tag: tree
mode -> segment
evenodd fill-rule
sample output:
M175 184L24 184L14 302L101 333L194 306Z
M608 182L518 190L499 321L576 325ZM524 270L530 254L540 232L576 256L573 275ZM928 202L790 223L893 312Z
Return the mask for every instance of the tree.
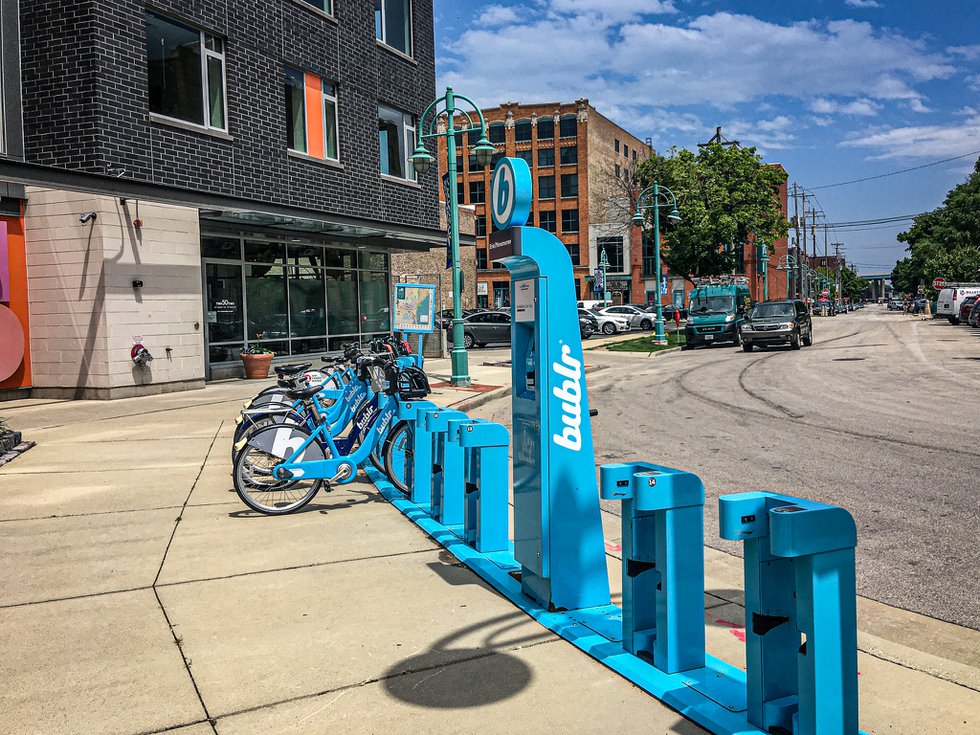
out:
M780 168L764 164L753 147L725 146L713 143L700 148L697 153L673 147L666 156L656 154L639 166L636 177L644 188L656 182L674 192L682 221L673 226L661 215L661 233L666 241L662 247L662 257L673 273L687 277L720 275L732 272L740 263L741 246L754 239L765 243L772 253L772 242L786 235L788 223L779 205L779 187L786 181L786 173ZM646 210L647 223L652 219L652 210Z
M892 285L901 293L914 293L919 285L925 285L929 296L935 296L931 284L936 277L942 277L949 281L980 281L980 159L978 159L973 172L966 181L950 190L942 206L915 218L911 227L897 236L898 241L907 243L910 255L898 261L892 272Z

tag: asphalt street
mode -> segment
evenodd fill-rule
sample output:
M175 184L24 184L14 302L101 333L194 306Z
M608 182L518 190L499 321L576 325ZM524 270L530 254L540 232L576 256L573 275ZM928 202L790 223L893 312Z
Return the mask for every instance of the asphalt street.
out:
M798 351L781 348L746 353L727 345L673 352L650 358L625 353L587 352L587 363L605 366L590 377L590 403L600 413L593 421L597 463L642 460L695 472L706 485L706 545L738 554L740 547L718 537L717 497L730 492L769 490L843 506L853 514L858 525L857 574L859 594L883 603L980 630L980 559L978 485L980 478L980 443L976 431L980 409L980 330L951 326L944 320L922 320L872 306L856 313L814 319L814 345ZM500 421L509 411L509 397L485 407ZM619 514L618 503L604 503L604 511Z

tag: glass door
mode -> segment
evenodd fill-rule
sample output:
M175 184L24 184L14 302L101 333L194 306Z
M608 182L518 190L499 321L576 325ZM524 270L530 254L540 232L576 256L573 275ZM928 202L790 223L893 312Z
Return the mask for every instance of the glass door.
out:
M209 377L211 364L237 360L241 348L245 340L242 269L241 265L205 261L205 309L207 364Z

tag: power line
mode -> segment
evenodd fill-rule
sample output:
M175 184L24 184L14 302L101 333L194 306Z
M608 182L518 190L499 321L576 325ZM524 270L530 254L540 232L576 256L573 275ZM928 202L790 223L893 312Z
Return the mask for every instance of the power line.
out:
M898 170L874 176L808 188L809 191L831 188L854 184L878 179L922 169L961 159L970 156L980 154L980 150L976 150L949 158L924 164L917 166Z

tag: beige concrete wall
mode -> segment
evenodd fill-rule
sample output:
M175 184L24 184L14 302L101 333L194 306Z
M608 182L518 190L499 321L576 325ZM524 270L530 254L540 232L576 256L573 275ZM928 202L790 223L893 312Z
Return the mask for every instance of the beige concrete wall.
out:
M124 204L114 197L33 188L28 190L26 217L29 295L31 308L32 358L37 361L33 385L41 393L107 398L203 386L204 348L198 215L196 209L140 202L138 214L144 226L136 228L136 200ZM129 355L137 335L155 359L144 367L134 366ZM96 211L96 221L80 225L80 215ZM142 280L145 286L134 290L132 280Z

